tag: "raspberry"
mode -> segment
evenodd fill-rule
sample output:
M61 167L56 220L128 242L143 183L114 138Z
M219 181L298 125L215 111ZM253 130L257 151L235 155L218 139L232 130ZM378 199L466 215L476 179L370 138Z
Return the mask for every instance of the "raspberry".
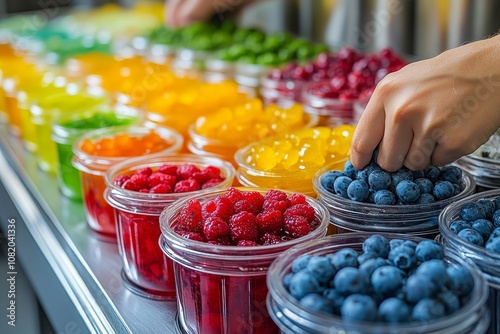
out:
M192 178L196 180L200 185L202 185L208 181L210 179L207 176L207 175L202 172L195 172L194 174L193 172Z
M256 241L258 237L258 228L255 217L252 213L246 212L241 212L233 215L229 220L229 225L231 232L231 237L234 242L237 242L241 240L247 240Z
M290 205L303 204L307 204L307 201L304 195L302 194L294 193L289 197L290 203Z
M215 216L213 216L206 219L203 223L203 232L205 236L208 240L216 240L222 237L225 237L229 235L230 231L228 224L222 219Z
M211 244L218 245L227 246L231 245L231 243L227 237L222 237L215 240L209 240L208 243Z
M143 174L147 176L150 176L153 172L151 168L149 167L143 167L145 168L141 168L137 170L135 174Z
M212 187L222 182L225 179L219 178L214 178L209 180L202 185L202 189L206 189L207 188Z
M240 240L237 244L237 246L241 246L245 247L252 246L259 246L259 244L254 241L246 240Z
M179 229L186 231L194 232L198 232L198 233L202 231L202 208L200 203L197 200L191 199L181 208L179 215Z
M119 175L113 182L114 184L119 187L123 187L123 185L126 181L130 179L130 177L126 175Z
M147 175L143 174L136 174L132 175L129 181L134 183L135 187L138 189L149 189L149 179Z
M248 200L240 200L234 204L234 213L244 212L243 211L254 213L252 211L252 206Z
M176 176L177 174L177 166L175 165L170 165L167 164L163 165L158 168L158 172L169 175Z
M183 237L187 239L203 242L206 242L206 239L200 234L195 232L181 231L175 231Z
M192 177L193 173L200 172L200 169L193 164L184 164L177 167L177 178L180 180L186 180Z
M228 221L231 216L233 213L233 207L229 199L228 199L224 197L220 196L215 199L216 207L215 211L211 214L224 219L222 220Z
M306 235L311 232L311 229L308 223L306 218L302 216L288 216L284 221L284 229L286 233L295 238L301 237Z
M278 210L283 213L285 212L288 206L286 201L278 200L265 200L262 207L262 211L274 210Z
M188 192L199 190L201 189L200 185L193 179L187 179L185 180L179 181L175 186L174 191L175 193L179 193Z
M206 202L202 207L202 214L204 219L206 219L211 216L212 216L216 209L217 209L217 205L214 200L213 200Z
M256 216L256 220L259 230L260 234L273 233L280 234L283 226L283 216L281 211L272 209L259 214Z
M149 183L150 187L153 187L159 184L165 184L171 187L172 188L174 188L176 183L176 177L171 175L164 174L159 172L155 172L149 176Z
M262 194L256 191L247 191L249 192L244 192L244 196L246 200L250 202L251 208L250 212L256 215L261 212L264 201L264 198Z
M290 207L285 211L284 215L285 219L286 219L291 216L302 216L306 218L309 224L310 223L315 219L315 213L314 208L307 204L297 204Z
M271 189L267 191L264 196L265 200L271 200L284 201L288 201L287 194L279 190L273 189Z
M132 181L133 180L129 180L131 179L127 180L123 183L122 187L125 189L133 191L139 191L140 189L137 185L137 184Z
M203 169L202 173L205 174L208 180L213 179L221 178L221 172L219 168L212 166L208 166Z
M237 189L233 187L229 187L226 192L224 196L225 197L229 199L230 199L231 203L234 204L240 200L244 200L244 196L242 192Z
M168 185L164 183L159 184L154 186L150 189L149 190L150 193L170 193L172 192L172 188Z
M268 245L277 244L283 242L283 241L278 235L270 233L265 233L260 237L259 242L262 245Z
M145 188L141 189L140 188L139 192L144 193L148 193L151 191L149 189Z

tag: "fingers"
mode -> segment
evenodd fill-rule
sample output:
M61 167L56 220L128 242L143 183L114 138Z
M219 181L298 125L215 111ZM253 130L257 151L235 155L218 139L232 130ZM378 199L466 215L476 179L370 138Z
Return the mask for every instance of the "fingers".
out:
M356 127L351 145L350 156L352 162L355 168L359 170L366 166L370 161L374 151L384 135L385 117L384 107L380 96L376 94L376 90L365 109Z
M407 154L412 144L413 138L413 131L410 124L403 121L395 122L390 119L386 119L386 126L382 140L380 144L377 162L381 168L391 172L398 170L403 166Z
M182 3L186 0L169 0L166 2L165 9L165 16L166 24L172 27L176 27L179 26L178 17L179 19L179 11L182 5Z
M436 146L436 142L430 138L419 138L415 135L412 142L404 161L404 165L411 170L417 171L425 169L431 162L432 154Z

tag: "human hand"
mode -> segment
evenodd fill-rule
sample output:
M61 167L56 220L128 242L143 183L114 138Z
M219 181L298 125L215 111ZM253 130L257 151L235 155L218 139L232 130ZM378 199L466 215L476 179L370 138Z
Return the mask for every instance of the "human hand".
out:
M167 0L165 8L166 12L166 22L169 26L176 27L187 25L199 21L206 21L211 18L214 14L226 12L226 11L233 12L237 11L250 2L250 0Z
M375 148L379 146L377 163L383 168L389 171L395 171L404 165L411 170L422 170L431 163L440 166L451 163L460 157L472 152L488 140L491 135L500 127L500 69L497 65L500 60L500 35L487 40L471 43L445 52L434 58L410 64L398 71L387 75L377 86L358 124L354 134L351 149L351 160L356 169L361 169L369 163Z

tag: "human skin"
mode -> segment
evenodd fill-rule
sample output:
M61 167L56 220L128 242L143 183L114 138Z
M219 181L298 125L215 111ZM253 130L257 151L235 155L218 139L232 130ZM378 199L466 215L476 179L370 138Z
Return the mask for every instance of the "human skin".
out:
M351 145L351 160L355 168L361 169L369 163L377 146L379 150L377 163L385 170L394 171L404 166L412 170L422 170L431 163L437 166L441 166L451 163L462 156L471 153L488 140L493 133L500 127L500 52L500 34L493 37L448 50L433 58L411 63L400 70L386 76L377 86L356 128Z
M253 0L168 0L165 7L166 11L165 15L167 24L172 27L177 27L184 26L197 21L206 21L211 18L214 14L225 12L235 13Z

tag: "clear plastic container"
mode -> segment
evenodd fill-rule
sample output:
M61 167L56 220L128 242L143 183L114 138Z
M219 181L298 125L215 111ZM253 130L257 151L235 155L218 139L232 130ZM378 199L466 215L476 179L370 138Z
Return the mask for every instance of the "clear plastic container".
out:
M306 83L305 81L291 80L278 80L269 78L268 73L261 78L260 95L266 105L269 104L274 103L285 106L293 104L295 102L302 103L302 92L304 87Z
M303 237L275 245L243 247L231 246L221 246L190 240L182 237L171 229L177 224L180 209L189 199L185 199L175 203L161 214L160 219L162 234L160 244L164 253L173 260L177 292L178 318L180 332L209 334L214 333L275 333L279 332L269 315L265 305L268 291L266 284L267 269L274 259L290 247L323 237L327 231L329 215L325 207L312 198L307 198L308 203L314 207L317 219L322 222L314 231ZM225 193L225 191L218 191L192 197L203 203ZM242 190L266 192L261 188L239 188Z
M84 112L99 107L105 107L109 105L109 100L105 97L94 96L84 93L68 94L70 93L59 93L61 94L49 95L39 100L30 107L32 121L35 125L36 141L39 147L44 147L38 151L37 158L38 166L44 171L50 173L56 173L57 167L57 149L56 144L51 140L52 127L52 123L55 118L65 114L74 114Z
M455 165L468 172L473 176L478 187L478 191L490 190L493 189L500 188L500 161L488 158L484 158L474 154L470 154L459 158L456 162L455 160Z
M81 137L90 131L101 128L104 123L107 127L115 126L138 125L143 119L143 113L137 109L120 105L112 108L102 110L98 109L74 115L65 115L55 118L52 125L52 140L56 143L57 153L57 175L61 192L67 197L76 200L82 200L82 192L79 172L72 164L73 153L72 149L75 142ZM99 117L98 121L95 117Z
M358 202L346 199L340 196L333 194L324 188L321 183L321 178L324 174L332 169L327 167L318 171L313 180L314 188L318 195L318 200L324 204L329 210L331 215L331 222L334 228L332 232L337 233L355 232L390 233L401 233L422 236L422 237L433 238L439 233L438 222L439 215L444 208L451 203L464 198L474 193L475 187L474 179L468 173L463 172L462 182L463 190L458 194L448 199L428 204L396 205L380 205Z
M225 61L220 59L210 58L205 61L205 70L204 77L206 81L211 82L220 82L228 80L232 80L234 77L235 68L234 63Z
M105 175L106 188L104 198L115 210L118 244L123 266L123 277L127 287L134 292L146 297L156 299L170 299L175 298L175 282L172 261L165 256L158 245L158 240L161 234L159 220L161 212L177 200L231 186L235 175L234 167L223 160L186 154L173 154L129 159L110 168ZM182 193L154 194L132 191L116 186L113 182L119 175L131 175L139 169L149 167L155 170L165 164L174 165L193 164L201 169L210 166L218 167L225 179L215 186L197 191Z
M259 89L261 82L261 76L269 69L266 67L261 65L244 63L236 62L235 67L235 73L234 78L237 83L241 86L246 88L258 95Z
M96 236L105 241L116 241L116 228L113 208L108 204L104 198L104 193L106 186L104 176L109 167L115 164L131 158L131 156L123 157L105 157L87 154L81 149L82 142L86 140L95 141L103 138L114 137L120 134L127 134L133 137L142 137L151 132L150 128L133 126L131 127L114 127L90 131L73 144L73 166L80 171L82 194L87 223L91 230L96 232ZM168 148L154 154L165 154L178 152L181 148L183 143L183 137L173 129L160 127L156 127L154 131L171 144Z
M172 71L176 74L180 76L197 77L201 77L203 72L205 69L205 61L208 56L208 52L197 51L189 49L179 49L176 53L176 57L172 61L171 65Z
M456 312L443 318L423 323L396 324L392 325L377 323L343 321L340 316L330 315L320 312L312 313L306 309L286 291L282 283L285 275L291 271L291 265L296 258L304 254L313 255L324 255L333 253L343 248L348 247L361 251L364 240L369 237L372 233L350 233L330 236L295 247L280 255L269 268L267 282L269 289L267 304L269 312L284 334L328 333L343 334L398 334L402 333L411 334L431 334L444 333L448 334L485 333L489 323L489 316L486 304L488 293L487 283L482 276L480 271L471 261L466 261L456 252L445 248L445 263L463 265L473 277L474 285L470 300ZM395 238L418 241L423 240L417 237L399 234L381 234L391 239Z
M328 126L336 126L344 124L355 124L353 106L356 99L344 100L336 98L322 98L308 92L307 86L303 88L302 102L307 113L318 115L320 118L319 125Z
M492 321L487 334L493 334L500 333L500 254L486 251L485 247L480 247L466 241L458 237L449 227L452 222L458 219L458 216L461 206L467 203L476 201L483 198L492 199L500 196L500 189L496 189L475 194L454 202L445 208L439 217L439 224L440 236L436 239L443 243L445 247L455 250L463 257L470 259L482 270L484 276L489 283L490 291L488 304L490 309Z

